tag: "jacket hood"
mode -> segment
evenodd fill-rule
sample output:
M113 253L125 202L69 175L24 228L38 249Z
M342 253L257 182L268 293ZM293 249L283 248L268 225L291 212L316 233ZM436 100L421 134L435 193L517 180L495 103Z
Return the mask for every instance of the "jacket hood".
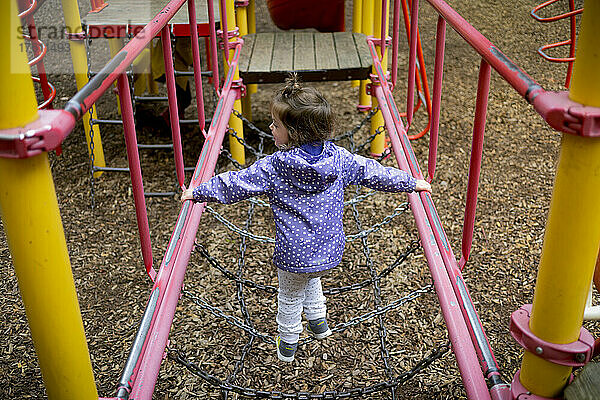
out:
M334 161L336 155L333 146L330 142L324 142L321 153L314 156L300 147L296 147L290 150L276 152L273 156L273 165L279 176L293 186L304 192L311 193L316 193L324 191L332 185L339 176L339 172Z

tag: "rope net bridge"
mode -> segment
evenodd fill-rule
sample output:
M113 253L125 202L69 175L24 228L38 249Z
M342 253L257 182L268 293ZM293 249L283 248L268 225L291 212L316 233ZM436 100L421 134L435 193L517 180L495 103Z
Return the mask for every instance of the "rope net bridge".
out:
M230 206L213 204L205 208L221 227L200 230L189 265L180 306L183 314L175 319L167 353L170 359L204 381L212 390L226 398L230 391L246 397L265 398L323 398L363 397L377 392L388 391L394 399L398 387L448 352L449 347L442 324L434 322L437 313L428 316L419 300L426 298L426 309L436 307L425 264L416 257L420 246L409 212L409 206L402 195L390 195L357 187L346 192L345 209L346 252L342 264L324 278L324 293L328 300L328 314L334 335L321 343L306 335L301 337L297 360L291 367L276 361L275 350L277 295L276 269L270 261L274 242L268 204L256 198ZM371 112L360 124L332 140L354 152L364 152L372 139L360 128L371 118ZM264 148L273 148L272 137L245 120L245 126L256 133L257 142L254 146L242 141L247 150L257 158L264 157ZM220 164L237 168L241 167L224 148ZM238 136L230 129L229 135ZM408 343L410 351L403 347Z

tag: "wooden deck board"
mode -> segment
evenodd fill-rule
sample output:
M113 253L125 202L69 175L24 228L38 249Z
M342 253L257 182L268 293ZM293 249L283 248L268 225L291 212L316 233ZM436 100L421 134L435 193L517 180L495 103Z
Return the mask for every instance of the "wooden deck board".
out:
M372 67L372 59L370 55L370 51L366 40L366 36L362 34L354 33L353 37L361 65L363 67Z
M354 40L351 35L344 34L340 32L334 32L333 35L335 41L335 45L339 67L341 69L347 69L354 68L361 65L359 57L357 53L356 45Z
M293 36L283 33L277 32L275 36L271 67L271 71L289 71L293 69L293 51L294 47L293 40Z
M256 35L254 41L254 46L251 54L249 66L249 70L260 72L271 72L271 60L273 51L274 33L263 33L265 34Z
M238 63L238 67L240 71L247 71L249 67L250 59L253 50L255 38L255 35L250 35L245 37L244 38L244 45L243 43L244 48L248 49L250 51L245 51L241 52L240 57Z
M303 81L334 81L354 79L367 79L371 70L371 59L366 42L365 35L342 32L338 33L290 32L248 34L243 37L245 43L242 49L240 68L240 74L245 83L282 83L291 71L296 71Z
M168 2L168 0L107 0L108 6L98 12L92 13L88 13L83 19L84 23L91 26L116 25L122 26L145 25L156 15L157 15ZM204 24L208 23L208 8L206 0L195 0L196 8L196 16L198 24ZM185 4L175 15L171 21L172 24L189 24L187 7ZM215 7L214 13L215 21L220 21L218 7Z
M314 42L314 34L311 32L294 32L294 50L293 67L295 71L310 70L316 69Z
M330 34L320 35L317 40L315 36L315 49L316 69L328 69L330 70L339 69L339 67L334 44L333 35L329 33Z

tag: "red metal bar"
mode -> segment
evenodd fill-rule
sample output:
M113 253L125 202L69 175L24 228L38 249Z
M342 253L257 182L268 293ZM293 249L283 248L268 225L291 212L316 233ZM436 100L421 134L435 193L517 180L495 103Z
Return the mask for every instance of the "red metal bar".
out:
M417 27L417 50L418 64L415 65L419 71L419 75L415 74L417 89L417 93L423 92L427 109L428 117L428 122L426 127L418 133L407 137L412 140L417 139L425 135L429 130L431 119L430 121L431 111L431 102L429 93L428 82L426 75L425 65L419 31ZM411 25L407 2L406 0L402 0L402 6L406 35L410 45L411 29ZM420 96L418 96L416 105L413 110L413 116L415 114L422 104ZM421 91L421 86L420 79L422 79L424 87ZM408 113L401 115L406 116Z
M489 92L491 69L489 65L485 60L481 60L479 75L474 123L469 175L468 179L467 192L462 238L462 255L458 266L462 270L468 261L472 244L479 181L483 149L486 117Z
M148 275L154 281L156 273L152 267L153 263L151 243L149 229L144 193L143 183L136 136L133 110L131 100L130 88L126 73L122 73L118 78L118 88L127 154L133 190L134 201L144 264Z
M393 18L392 48L391 74L391 81L393 89L396 86L397 78L398 51L399 41L399 17L400 1L394 1Z
M29 6L25 6L26 2L27 1L20 1L20 2L23 7L23 8L28 7L18 14L18 17L22 19L31 16L35 11L38 5L36 0L30 0Z
M222 34L222 40L224 48L225 61L229 64L229 36L227 16L227 11L226 0L220 0L221 20L222 24L221 28Z
M500 74L506 82L510 84L515 90L529 102L532 102L537 95L544 92L543 88L524 71L514 63L486 38L445 2L442 0L427 0L434 8L470 46L476 50L486 62Z
M409 126L411 126L414 109L414 92L416 69L416 52L417 42L418 20L418 0L412 0L411 7L410 31L409 62L408 80L407 105L407 121Z
M184 166L179 119L179 113L177 101L172 52L169 26L165 25L161 32L161 38L164 61L166 82L168 96L170 123L172 138L177 178L180 188L184 188Z
M575 54L576 32L576 15L581 14L584 8L576 9L575 8L574 0L569 0L569 12L549 17L540 17L537 13L542 9L558 1L556 0L550 0L535 7L531 12L531 16L536 20L540 22L552 22L568 18L570 19L570 39L542 46L538 49L538 53L545 59L552 62L567 62L568 64L567 72L565 80L565 87L569 88ZM546 54L544 50L569 45L569 57L551 57Z
M583 8L575 10L574 7L574 1L570 0L570 10L569 12L549 17L540 17L537 13L542 9L548 6L557 2L559 0L549 0L535 7L531 12L532 17L539 22L552 22L560 20L568 17L572 17L579 14L583 13Z
M151 399L160 366L163 356L186 269L194 242L201 215L204 209L204 204L194 204L187 201L182 207L176 228L169 243L168 250L163 259L155 285L160 291L162 295L162 300L154 313L154 321L146 337L146 344L140 359L137 375L132 385L131 398L143 400ZM194 173L194 178L193 182L206 181L213 175L215 166L225 133L228 121L235 100L239 93L234 90L230 90L221 96L219 101L223 104L218 117L216 114L213 120L219 120L217 124L211 125Z
M214 17L214 9L213 0L207 0L209 19L210 41L211 68L212 72L212 81L215 91L218 92L219 88L219 71L217 55L217 41L215 24Z
M475 349L480 364L489 381L494 398L504 398L508 387L500 378L499 369L494 355L465 283L463 279L455 257L430 196L421 196L426 201L425 212L432 235L426 237L428 241L433 238L438 248L438 253L442 259L456 297L468 329L472 344ZM423 176L403 126L391 92L387 84L383 70L376 55L373 43L369 42L370 50L378 77L372 76L372 80L379 81L380 85L373 85L389 133L396 132L400 135L402 150L407 157L408 167L414 177L419 179ZM393 135L389 134L396 154L398 145ZM415 213L416 223L422 223L419 219ZM466 365L462 367L468 369L473 367ZM463 380L466 385L465 375L463 373Z
M65 109L70 112L79 120L85 112L87 112L103 93L110 89L110 87L144 49L148 44L152 40L177 12L186 0L171 0L137 35L130 40L128 44L121 49L99 72L66 104Z
M432 202L430 195L412 193L408 196L428 263L452 345L468 398L477 399L491 399L479 365L476 353L469 337L469 333L459 307L460 302L453 290L453 285L446 271L445 263L442 257L438 242L430 240L434 234L434 225L429 220L426 210ZM389 99L384 86L376 86L374 90L385 122L399 168L407 171L418 170L418 165L411 165L410 155L406 153L399 135L403 135L408 142L402 123L394 117L394 111L390 106Z
M387 0L381 0L381 20L380 35L381 43L380 41L381 53L381 61L385 57L386 51L387 33L386 35L387 27Z
M108 3L105 3L104 0L90 0L91 10L90 12L95 13L93 12L98 12L107 6L108 6Z
M438 17L436 40L436 49L433 94L433 102L431 120L431 125L428 160L428 179L430 182L434 179L437 156L441 102L441 98L443 77L444 53L445 49L446 21L442 17Z
M131 398L142 399L151 399L162 359L180 292L186 267L195 238L200 218L205 205L186 202L181 209L177 223L170 240L155 281L152 293L156 293L157 298L148 302L147 311L151 316L144 332L138 334L142 343L135 343L131 353L137 348L139 352L130 363L137 365L131 371L131 376L122 378L131 383ZM240 95L240 88L232 88L233 77L241 51L241 43L237 43L230 70L219 98L213 118L201 153L195 169L190 187L196 186L201 182L208 180L213 174L234 102Z
M193 60L194 78L196 97L197 112L199 124L202 133L206 138L205 123L205 118L202 83L201 73L202 71L201 67L200 54L198 40L198 32L196 18L195 1L188 1L188 11L191 34L191 43Z

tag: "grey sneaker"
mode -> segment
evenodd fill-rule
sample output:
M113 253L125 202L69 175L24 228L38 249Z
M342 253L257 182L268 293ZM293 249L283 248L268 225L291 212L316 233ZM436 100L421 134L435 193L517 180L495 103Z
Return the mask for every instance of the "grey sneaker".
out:
M322 318L310 321L309 321L307 327L306 325L306 330L316 339L323 339L331 335L332 333L328 326L327 322L325 318Z
M294 361L294 356L297 349L298 343L290 344L285 342L281 339L279 335L276 337L277 353L279 360L286 362L290 362Z

